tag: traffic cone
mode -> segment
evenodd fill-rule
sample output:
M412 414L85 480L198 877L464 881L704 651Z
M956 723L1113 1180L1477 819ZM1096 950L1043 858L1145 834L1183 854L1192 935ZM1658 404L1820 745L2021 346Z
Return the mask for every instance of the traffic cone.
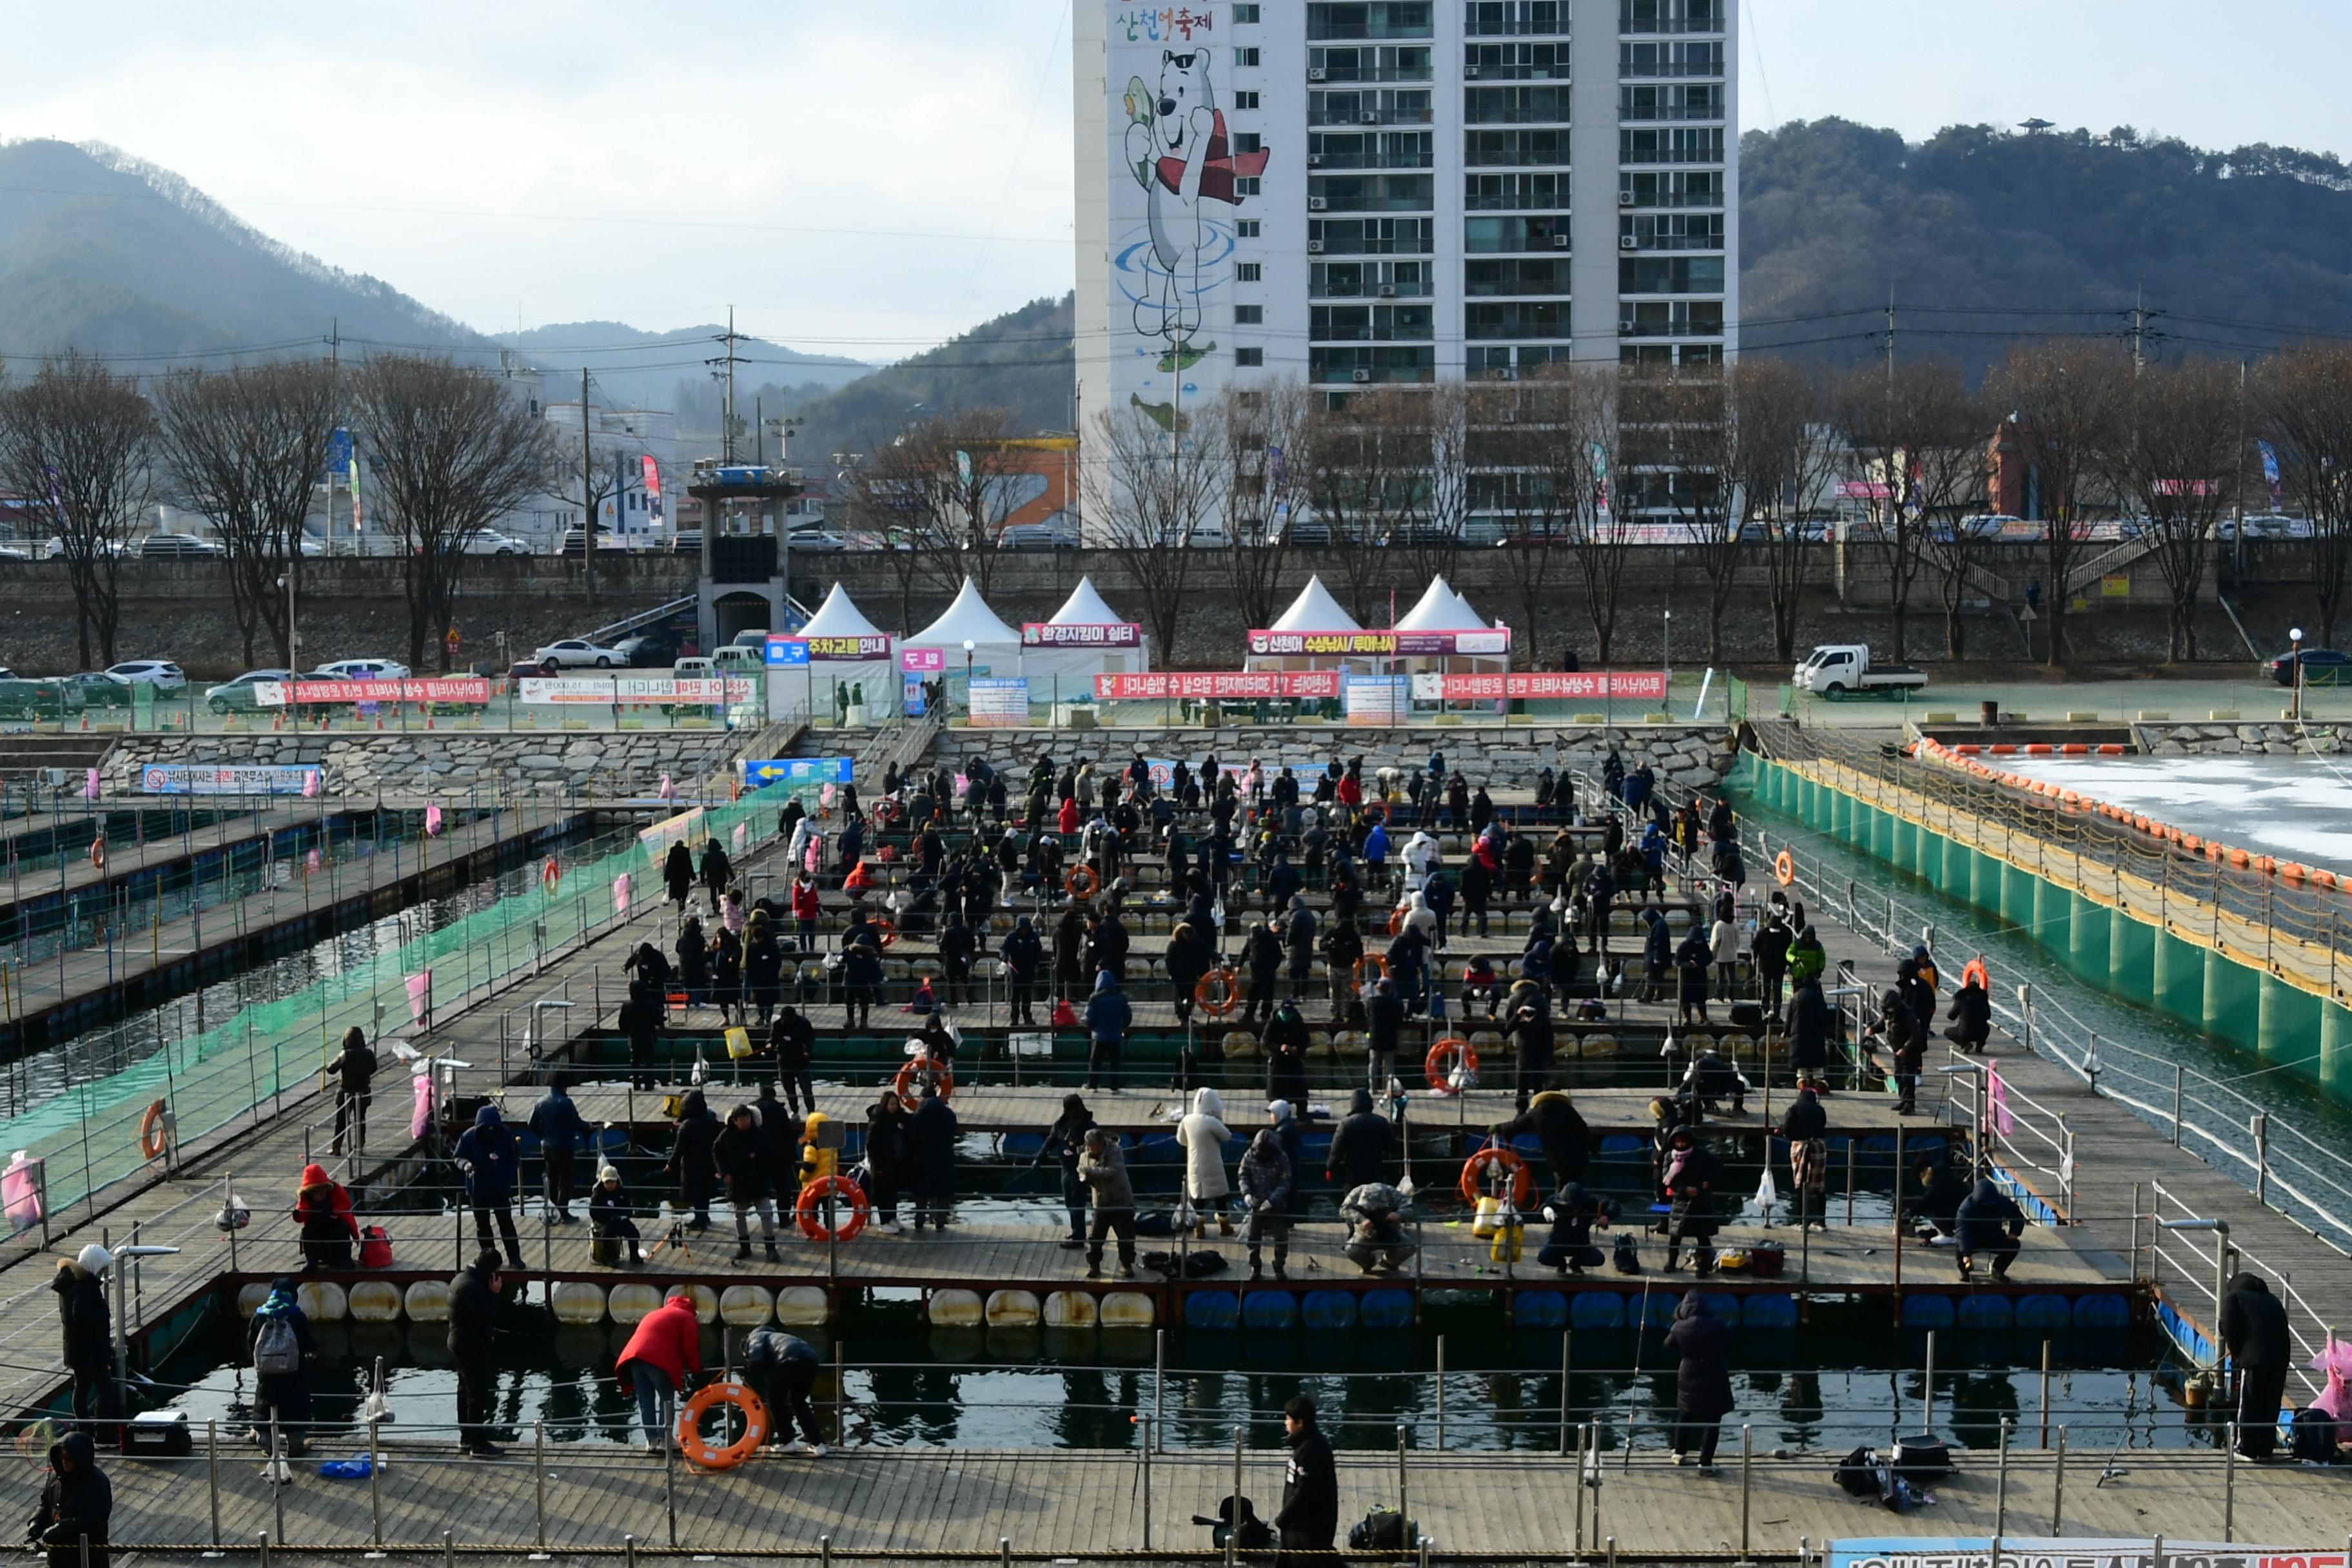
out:
M82 731L88 731L90 728L89 720L86 710L81 719L79 727Z
M379 731L383 731L384 727L383 716L380 712L376 717L374 728Z

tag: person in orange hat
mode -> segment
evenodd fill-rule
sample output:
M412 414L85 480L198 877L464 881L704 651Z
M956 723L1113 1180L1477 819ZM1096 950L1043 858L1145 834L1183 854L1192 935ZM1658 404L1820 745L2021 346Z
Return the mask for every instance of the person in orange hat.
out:
M324 1166L311 1163L302 1172L293 1215L299 1227L306 1271L352 1268L353 1247L360 1236L348 1190L331 1179Z

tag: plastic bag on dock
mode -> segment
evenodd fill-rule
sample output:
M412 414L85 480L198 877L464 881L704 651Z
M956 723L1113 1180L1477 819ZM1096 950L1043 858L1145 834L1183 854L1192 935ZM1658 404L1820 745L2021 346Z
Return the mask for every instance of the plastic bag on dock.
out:
M2352 1420L2352 1341L2331 1339L2324 1352L2310 1363L2313 1370L2324 1372L2327 1378L2326 1388L2311 1401L2311 1407L2320 1409L2337 1421Z

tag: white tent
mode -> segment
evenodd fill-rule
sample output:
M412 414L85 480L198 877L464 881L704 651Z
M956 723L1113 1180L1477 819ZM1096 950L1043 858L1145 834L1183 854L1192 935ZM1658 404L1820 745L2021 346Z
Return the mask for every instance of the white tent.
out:
M1021 635L988 607L971 579L967 575L954 601L930 626L905 639L907 647L948 648L960 654L965 642L971 642L978 648L994 649L1007 645L1018 649Z
M1090 576L1084 576L1068 598L1051 618L1049 625L1111 625L1123 623L1124 619L1107 604L1094 585Z
M1416 605L1396 623L1395 631L1406 632L1480 631L1491 629L1490 625L1478 616L1466 601L1442 575L1434 577Z
M1026 651L1024 668L1033 679L1033 692L1069 699L1072 692L1091 693L1093 677L1102 673L1123 674L1149 669L1148 649L1140 643L1132 647L1033 647ZM1088 577L1082 577L1066 600L1046 624L1060 626L1118 626L1131 623L1108 605Z
M1315 575L1269 629L1282 631L1332 632L1358 632L1364 629L1333 597Z
M806 700L812 718L822 720L840 715L842 699L854 695L862 702L869 722L883 722L898 711L898 679L895 655L887 642L877 657L856 658L813 658L804 669L770 670L771 714ZM815 613L794 635L803 638L887 638L887 635L862 613L838 581Z

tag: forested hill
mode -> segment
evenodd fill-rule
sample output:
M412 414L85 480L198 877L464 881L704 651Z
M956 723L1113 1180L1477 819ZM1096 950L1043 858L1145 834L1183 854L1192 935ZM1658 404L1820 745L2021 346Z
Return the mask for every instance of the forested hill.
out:
M2256 353L2308 333L2352 334L2352 169L2330 155L2263 145L2215 153L2129 131L2011 132L1983 126L1951 127L1916 145L1894 132L1832 118L1742 138L1742 342L1748 348L1790 345L1836 359L1880 353L1889 289L1897 307L1898 353L1937 353L1974 369L1999 356L2018 334L2122 331L2144 290L2155 353Z

